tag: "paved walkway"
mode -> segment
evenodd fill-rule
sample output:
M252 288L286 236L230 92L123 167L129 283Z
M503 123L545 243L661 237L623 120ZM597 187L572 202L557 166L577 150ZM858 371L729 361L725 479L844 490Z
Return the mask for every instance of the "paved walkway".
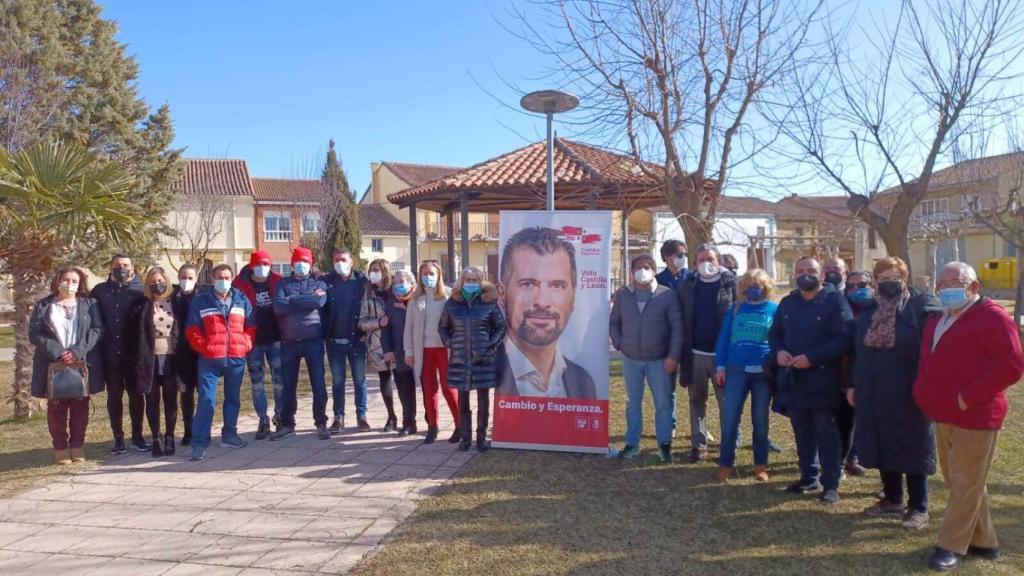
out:
M378 431L386 419L375 382L370 384L370 421L377 429L363 434L351 428L328 441L318 440L314 431L303 429L295 436L279 442L261 441L235 451L211 446L204 462L189 462L181 449L176 457L155 459L147 454L130 454L0 503L0 574L22 575L245 576L347 573L360 559L380 546L384 538L416 508L417 500L438 490L471 458L473 453L459 453L446 440L451 431L450 416L444 420L440 442L423 446L421 435L405 439ZM310 399L300 400L299 427L311 425ZM238 428L249 441L257 420L243 417ZM442 401L442 418L448 412Z

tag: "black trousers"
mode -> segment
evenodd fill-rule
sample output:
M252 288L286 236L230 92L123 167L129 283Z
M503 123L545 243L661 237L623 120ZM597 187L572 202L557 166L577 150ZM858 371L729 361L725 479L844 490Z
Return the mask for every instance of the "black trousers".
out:
M886 499L895 504L904 505L903 479L906 478L907 492L909 497L908 508L920 512L927 512L929 495L928 476L924 474L907 474L882 470L880 475L883 482Z
M482 388L476 390L477 400L477 440L485 439L489 423L490 401L490 388ZM460 416L459 426L462 434L463 441L468 441L472 436L472 411L470 407L470 391L458 391L458 397Z
M185 384L185 391L180 393L180 411L183 423L183 435L191 439L191 428L195 412L196 390L196 386Z
M126 392L128 396L128 404L132 439L144 439L143 424L145 400L143 395L137 389L137 384L131 367L109 366L104 366L104 374L107 392L107 407L112 433L115 438L124 438L123 419L123 398Z
M840 409L837 414L837 424L840 436L841 446L841 453L843 462L853 461L857 460L857 452L855 444L855 409L843 398Z
M394 410L394 393L395 385L393 381L393 370L378 371L380 393L388 414L389 419L397 417Z
M173 436L175 431L178 411L178 389L176 379L172 376L154 374L152 386L146 397L146 415L152 436L160 436L160 417L161 399L163 404L165 431L167 435Z
M416 414L416 382L413 370L396 370L392 372L397 390L402 410L402 426L410 426L415 424Z

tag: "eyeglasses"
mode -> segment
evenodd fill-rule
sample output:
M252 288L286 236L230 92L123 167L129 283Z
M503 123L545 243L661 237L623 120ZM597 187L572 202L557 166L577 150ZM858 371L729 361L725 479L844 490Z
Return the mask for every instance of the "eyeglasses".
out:
M848 283L847 286L849 288L861 289L866 288L870 288L871 284L868 282L859 282L857 283Z

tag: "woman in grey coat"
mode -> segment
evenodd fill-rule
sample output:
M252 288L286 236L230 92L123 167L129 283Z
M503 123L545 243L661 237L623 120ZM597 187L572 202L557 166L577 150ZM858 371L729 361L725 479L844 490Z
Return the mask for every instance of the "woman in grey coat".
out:
M103 331L100 311L95 301L88 297L87 275L79 268L69 266L59 269L50 283L51 294L36 303L30 320L29 339L35 347L31 387L32 395L37 398L47 398L47 380L50 365L54 363L71 364L85 360L87 369L89 395L103 391L104 385L101 354L97 346ZM54 449L54 458L57 463L85 462L84 444L89 415L89 396L80 398L49 401L47 405L47 419Z

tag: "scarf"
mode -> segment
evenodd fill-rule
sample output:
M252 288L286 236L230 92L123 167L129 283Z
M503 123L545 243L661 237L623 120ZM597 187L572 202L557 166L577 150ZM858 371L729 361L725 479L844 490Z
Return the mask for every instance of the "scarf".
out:
M895 344L896 317L903 297L893 299L877 298L878 305L871 320L871 324L864 338L864 344L869 347L880 348L892 348Z

